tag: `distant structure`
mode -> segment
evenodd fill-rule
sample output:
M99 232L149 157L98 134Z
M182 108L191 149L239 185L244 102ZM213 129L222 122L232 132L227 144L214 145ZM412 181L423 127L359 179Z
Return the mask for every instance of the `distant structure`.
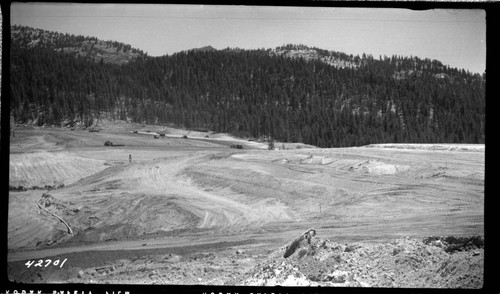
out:
M268 150L275 150L274 138L273 140L272 137L269 141L268 146Z

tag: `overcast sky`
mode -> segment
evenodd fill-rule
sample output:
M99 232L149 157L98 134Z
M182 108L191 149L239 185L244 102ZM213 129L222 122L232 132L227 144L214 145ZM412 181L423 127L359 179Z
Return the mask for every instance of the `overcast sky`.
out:
M11 3L11 23L70 34L89 36L126 43L146 52L151 56L158 56L210 45L218 49L237 47L246 49L271 48L290 43L305 45L352 54L371 54L375 57L398 55L437 59L450 66L481 73L485 71L486 57L486 12L478 9L442 9L422 11L403 9L307 7L238 6L143 4L109 4Z

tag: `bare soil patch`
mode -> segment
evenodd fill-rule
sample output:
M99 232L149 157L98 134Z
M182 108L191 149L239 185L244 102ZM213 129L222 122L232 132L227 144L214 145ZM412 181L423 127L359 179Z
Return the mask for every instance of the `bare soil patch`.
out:
M9 192L9 219L8 232L9 260L18 266L10 275L17 280L51 282L61 281L101 283L106 281L114 283L246 284L252 269L262 262L275 265L272 253L309 228L316 228L324 240L366 249L342 253L341 258L349 261L318 264L340 281L350 263L350 273L363 270L363 265L377 266L376 260L391 267L396 279L384 278L382 265L374 278L370 278L359 272L360 281L373 286L394 287L417 286L425 270L442 275L436 267L445 263L451 266L443 278L435 279L424 277L424 283L441 287L478 287L481 282L459 278L470 266L476 278L480 273L476 267L482 263L482 248L450 252L432 245L429 236L451 236L456 239L439 239L443 242L484 235L484 148L431 148L371 146L357 148L268 150L222 134L187 133L183 130L116 123L104 127L98 132L46 128L18 130L11 144L10 185L30 188L56 181L65 184L44 190L13 191ZM23 261L51 256L82 256L91 252L87 259L74 257L65 269L47 275L34 271L21 272ZM408 255L391 255L399 243L408 250ZM198 250L215 256L189 259ZM141 131L165 132L165 137L156 138ZM326 254L331 261L337 249L333 244ZM106 140L125 145L111 148L103 145ZM167 248L194 248L192 252L176 252ZM413 275L403 278L407 264L411 264ZM411 261L416 251L427 254L417 261ZM357 251L378 255L365 260ZM314 284L307 271L299 268L299 272ZM125 251L137 255L137 260L127 259ZM244 144L242 149L229 148L233 144ZM335 264L339 272L333 274ZM167 278L167 272L176 272ZM43 203L43 210L36 203Z

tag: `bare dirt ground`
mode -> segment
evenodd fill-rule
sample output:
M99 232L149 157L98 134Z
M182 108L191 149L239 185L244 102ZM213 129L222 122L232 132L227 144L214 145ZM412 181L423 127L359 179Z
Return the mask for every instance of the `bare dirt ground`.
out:
M298 144L275 144L290 149L268 151L266 143L232 138L226 135L116 122L102 122L99 132L53 128L20 128L11 140L10 151L8 248L9 276L13 280L29 283L64 283L259 285L281 284L286 285L409 287L453 287L477 288L482 286L483 246L474 246L449 252L447 242L426 241L429 236L480 237L484 236L484 145L440 145L388 144L351 148L320 149ZM302 257L282 258L282 247L309 228L315 228L321 242L326 242L319 255L302 253ZM49 259L68 259L63 267L26 267L27 260ZM323 270L322 275L309 273L314 264ZM262 276L266 267L272 268L273 276ZM229 148L234 143L244 145L244 150ZM106 139L121 146L103 146ZM158 133L165 133L166 137L154 138Z

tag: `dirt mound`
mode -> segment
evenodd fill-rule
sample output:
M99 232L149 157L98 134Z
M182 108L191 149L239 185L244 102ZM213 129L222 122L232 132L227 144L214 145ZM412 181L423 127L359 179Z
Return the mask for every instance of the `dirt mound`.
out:
M25 154L11 154L9 170L9 186L15 190L36 189L58 188L75 182L79 179L97 172L106 168L104 161L82 157L66 152L57 153L51 152L36 152Z
M484 239L478 236L468 237L458 237L450 236L446 237L438 236L432 236L424 239L423 238L423 242L427 245L431 245L441 247L443 248L445 252L452 253L456 251L466 251L478 249L484 247Z
M335 161L337 159L321 156L311 156L307 158L300 161L303 164L309 164L324 165L329 164Z
M281 248L270 255L268 259L255 267L250 273L250 277L243 282L244 285L265 286L279 285L298 286L365 287L471 288L481 288L483 281L483 271L484 253L483 249L484 239L478 236L466 237L430 237L423 239L412 239L407 237L383 244L377 243L356 243L342 244L323 239L313 234L314 230L309 231L295 239L288 245Z
M360 172L373 174L378 175L391 175L408 170L410 166L404 165L399 165L380 161L374 160L367 160L355 164L349 167L349 171L356 171Z

